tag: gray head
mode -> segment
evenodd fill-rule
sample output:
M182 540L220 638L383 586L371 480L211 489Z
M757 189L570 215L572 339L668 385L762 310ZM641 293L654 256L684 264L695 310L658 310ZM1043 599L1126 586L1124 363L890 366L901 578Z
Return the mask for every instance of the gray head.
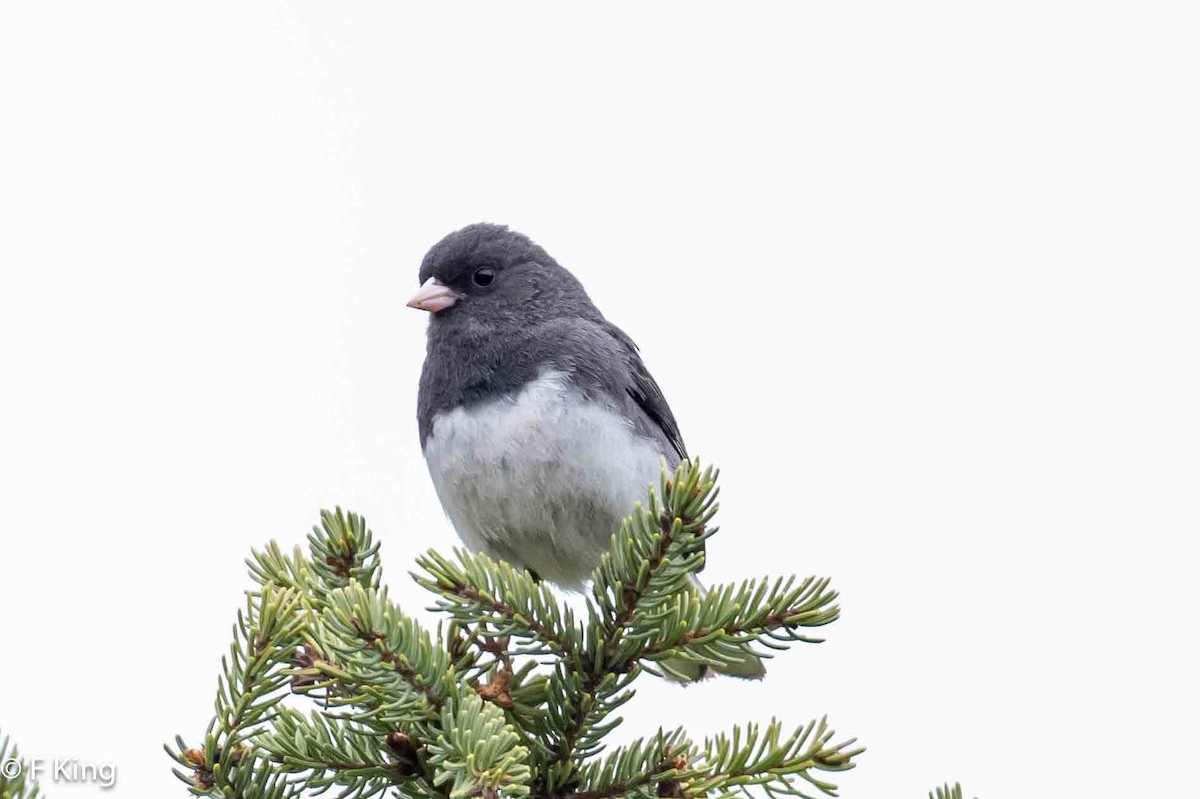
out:
M420 289L407 305L432 313L431 326L468 326L477 330L509 323L523 326L548 319L565 316L600 317L581 284L539 246L525 236L502 225L477 223L453 232L434 245L424 258L419 271Z

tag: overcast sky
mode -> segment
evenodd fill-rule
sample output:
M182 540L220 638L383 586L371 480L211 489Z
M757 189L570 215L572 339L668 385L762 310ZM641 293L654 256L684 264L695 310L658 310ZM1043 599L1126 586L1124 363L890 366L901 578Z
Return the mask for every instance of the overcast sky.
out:
M1196 13L1192 4L1010 3L727 4L464 4L420 15L392 3L5 3L0 9L0 404L0 482L5 503L0 561L0 725L32 756L116 764L118 797L185 796L159 746L177 733L198 742L210 717L218 669L247 580L242 558L269 539L300 544L322 506L360 510L380 538L392 596L417 616L429 601L406 575L417 552L458 543L433 493L418 445L414 406L427 317L404 307L425 249L452 228L485 219L529 234L581 279L602 311L634 337L673 407L691 451L723 467L722 533L709 544L709 581L782 573L831 575L844 607L826 642L777 657L761 685L714 680L686 690L648 680L627 710L621 740L680 723L699 736L773 714L796 724L821 715L869 747L857 770L837 777L844 797L919 797L947 778L981 797L1182 795L1196 748L1195 551L1200 450L1197 296L1198 147ZM54 797L101 796L96 786L47 785Z

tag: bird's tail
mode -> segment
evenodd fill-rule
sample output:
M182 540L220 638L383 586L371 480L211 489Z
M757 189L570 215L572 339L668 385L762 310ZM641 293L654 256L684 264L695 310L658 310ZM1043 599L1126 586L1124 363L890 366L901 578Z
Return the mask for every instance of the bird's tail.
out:
M670 679L685 684L702 680L714 674L724 675L746 679L758 680L765 676L765 667L762 659L749 651L734 661L717 664L698 663L682 658L670 658L663 661L660 665L664 667L664 674ZM701 594L708 592L694 573L691 580Z

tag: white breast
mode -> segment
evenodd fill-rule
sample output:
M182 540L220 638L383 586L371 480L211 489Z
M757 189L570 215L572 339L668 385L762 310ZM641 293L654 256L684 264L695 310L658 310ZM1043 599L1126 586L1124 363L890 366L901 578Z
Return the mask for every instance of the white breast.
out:
M654 442L637 435L628 421L613 409L583 396L560 372L547 371L515 396L435 416L425 448L426 459L442 505L464 543L568 587L578 587L597 564L620 520L629 514L635 501L644 501L649 487L659 481L660 453Z

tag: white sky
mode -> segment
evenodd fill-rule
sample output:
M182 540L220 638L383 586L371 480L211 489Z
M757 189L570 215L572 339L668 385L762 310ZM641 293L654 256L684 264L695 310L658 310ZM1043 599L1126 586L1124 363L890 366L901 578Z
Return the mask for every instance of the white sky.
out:
M870 747L856 771L837 777L845 797L919 797L946 778L982 797L1183 795L1196 748L1195 547L1200 449L1197 300L1198 147L1196 13L1190 4L1045 3L691 4L471 5L418 14L389 3L16 3L0 6L0 363L0 484L4 491L0 724L31 755L117 764L117 797L184 796L159 745L177 732L197 741L209 719L218 666L247 579L241 559L269 538L298 544L325 505L363 511L380 538L393 595L414 614L429 601L405 575L419 550L454 546L419 453L414 416L425 316L403 307L425 249L447 231L476 220L503 221L532 236L582 279L601 309L636 338L677 414L691 450L723 467L723 533L710 544L709 581L784 572L831 574L845 612L824 643L778 657L762 685L715 681L685 691L649 680L627 713L622 739L681 723L698 736L772 714L798 724L820 714ZM50 785L54 798L101 795L95 787Z

